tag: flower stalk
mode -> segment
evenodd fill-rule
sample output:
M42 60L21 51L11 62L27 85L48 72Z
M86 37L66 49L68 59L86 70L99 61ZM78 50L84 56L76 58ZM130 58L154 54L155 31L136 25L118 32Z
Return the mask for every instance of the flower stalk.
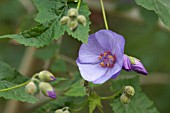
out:
M107 30L109 30L107 20L105 10L103 2L103 0L100 0L102 11L104 21L106 29Z
M77 6L77 10L79 10L81 2L81 0L79 0Z
M15 89L23 86L29 83L31 81L27 81L23 83L9 88L1 89L0 92L3 92Z

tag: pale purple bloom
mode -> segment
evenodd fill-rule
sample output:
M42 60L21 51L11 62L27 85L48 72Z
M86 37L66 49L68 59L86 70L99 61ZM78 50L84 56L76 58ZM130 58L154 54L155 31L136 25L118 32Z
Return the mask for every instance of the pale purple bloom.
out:
M76 62L79 68L81 74L84 79L95 84L101 84L105 82L109 79L111 78L115 78L120 72L122 68L123 62L124 46L125 42L124 37L116 33L109 30L102 30L90 35L87 44L82 44L79 51L79 55Z
M52 91L47 91L47 96L55 99L56 98L56 94L54 90Z
M125 55L124 56L123 69L127 71L134 71L141 74L145 75L149 74L148 73L141 62L139 62L141 61L136 58L132 57L131 58L133 59L130 59L134 61L130 61L130 60L129 56Z

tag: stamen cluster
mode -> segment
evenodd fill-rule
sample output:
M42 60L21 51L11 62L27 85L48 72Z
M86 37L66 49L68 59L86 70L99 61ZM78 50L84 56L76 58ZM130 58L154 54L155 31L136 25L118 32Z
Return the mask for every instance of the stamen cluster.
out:
M113 67L115 62L116 62L116 55L112 55L110 51L107 51L102 54L99 54L101 55L97 58L101 61L100 66L105 67L109 67L109 68Z

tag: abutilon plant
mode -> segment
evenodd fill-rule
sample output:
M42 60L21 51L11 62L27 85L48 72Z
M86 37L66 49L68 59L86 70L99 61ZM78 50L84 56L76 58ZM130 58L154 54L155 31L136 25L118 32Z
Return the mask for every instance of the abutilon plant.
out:
M99 2L99 0L90 1L80 0L32 0L38 11L35 20L38 24L36 27L14 34L0 36L0 38L9 38L17 41L17 46L22 43L26 46L37 47L37 49L32 48L30 53L30 48L26 49L26 53L23 58L22 64L19 69L22 74L5 63L0 61L0 97L7 99L11 99L24 102L33 103L37 103L31 106L23 103L24 107L20 106L26 111L19 110L7 111L13 108L9 108L5 110L9 113L28 113L55 113L98 113L99 111L102 113L108 113L112 112L117 113L160 113L153 104L142 91L140 87L139 76L138 75L134 76L133 70L137 74L148 75L148 72L144 65L145 64L145 60L141 58L137 59L129 54L129 50L133 53L133 49L129 49L126 45L130 42L126 41L129 37L128 32L126 28L124 29L125 33L116 26L115 22L120 21L119 26L126 26L122 20L116 20L116 14L124 18L132 15L126 15L113 12L114 18L108 23L103 0L100 0L101 7L105 28L97 28L97 31L91 28L90 27L90 14L92 13L92 18L100 13L91 12L88 7L93 6L93 2ZM170 11L170 4L168 5L164 4L163 0L157 1L159 0L135 0L136 3L150 10L154 10L159 16L164 23L170 26L170 18L164 18L166 12ZM129 6L134 6L132 0L118 0L116 1L109 1L116 3L115 11L122 9L123 5ZM112 108L112 111L107 111L102 104L104 100L112 100L108 101ZM149 29L153 32L158 25L151 27L151 19L148 23ZM143 9L141 11L144 16L144 20L149 17ZM69 37L69 36L81 42L74 42L72 40L62 37ZM20 1L26 9L28 4ZM108 26L110 24L115 25L114 30ZM95 23L100 22L99 15ZM166 7L159 7L160 3ZM156 6L148 6L152 4L156 4ZM88 6L86 2L91 2ZM134 27L132 31L136 32ZM73 46L77 47L75 51ZM128 72L122 72L122 69L126 71ZM155 19L154 23L158 23ZM25 28L17 28L21 30ZM67 35L63 35L66 31ZM144 53L142 57L146 57ZM89 111L85 109L89 107ZM10 107L13 106L6 104ZM38 60L35 63L34 60ZM28 63L33 63L32 65Z

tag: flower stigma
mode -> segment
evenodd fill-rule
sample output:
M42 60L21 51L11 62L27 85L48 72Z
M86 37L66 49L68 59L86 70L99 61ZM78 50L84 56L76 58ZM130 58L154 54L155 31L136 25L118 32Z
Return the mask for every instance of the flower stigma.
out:
M116 56L111 54L111 52L109 51L105 51L103 54L102 52L98 58L101 62L100 61L100 66L106 68L104 67L109 67L109 68L113 67L116 61Z

